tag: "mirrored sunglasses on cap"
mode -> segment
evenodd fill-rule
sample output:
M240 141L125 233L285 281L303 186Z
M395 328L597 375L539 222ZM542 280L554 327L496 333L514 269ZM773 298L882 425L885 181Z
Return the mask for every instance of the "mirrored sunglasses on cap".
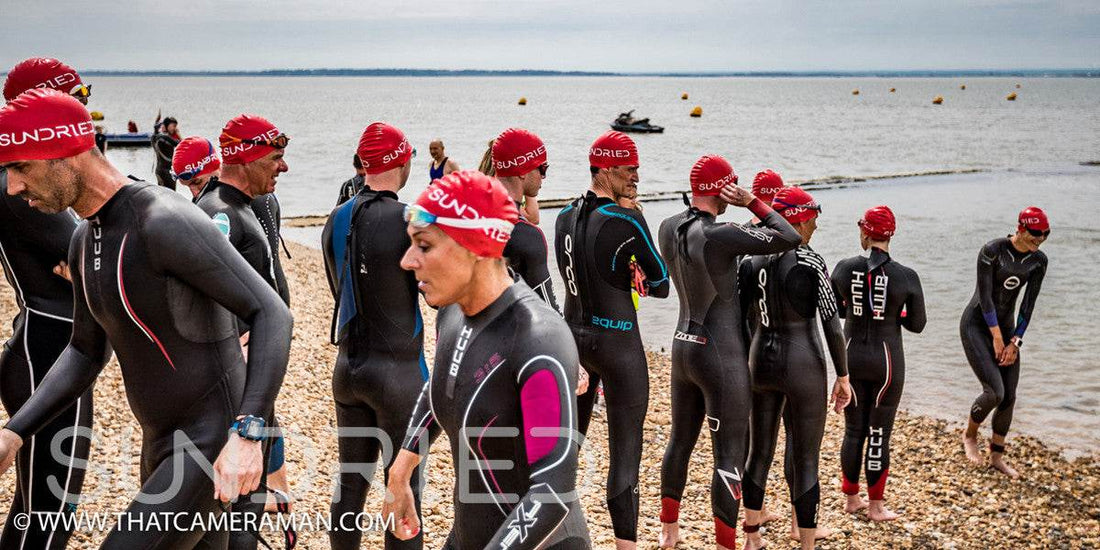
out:
M244 139L229 135L227 137L229 143L240 143L266 146L278 149L283 149L287 147L290 138L284 134L280 134L272 139L258 139L254 138L250 139Z
M70 91L69 95L80 98L89 98L91 93L91 85L79 84Z
M418 204L407 205L404 211L404 220L415 228L425 228L433 224L442 225L463 229L491 229L510 234L514 228L514 224L505 220L497 218L483 218L473 219L440 217L428 211Z

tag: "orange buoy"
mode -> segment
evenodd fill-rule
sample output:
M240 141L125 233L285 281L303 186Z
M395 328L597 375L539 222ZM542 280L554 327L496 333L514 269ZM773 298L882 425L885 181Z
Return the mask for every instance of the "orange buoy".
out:
M518 101L518 105L523 106L527 105L527 101L526 97L520 97Z
M681 98L683 100L687 100L689 99L689 95L687 92L683 92L685 93L682 93Z
M890 93L894 93L896 92L896 88L890 88Z
M690 113L690 116L693 117L698 118L702 116L702 110L701 106L695 106Z
M1017 94L1014 92L1006 96L1006 100L1011 101L1015 101L1017 98Z
M943 96L936 96L932 101L933 105L938 105L942 104L944 100Z
M860 93L861 92L857 89L856 89L852 91L852 95L859 95Z
M959 86L961 90L966 90L966 86L967 85L963 84Z

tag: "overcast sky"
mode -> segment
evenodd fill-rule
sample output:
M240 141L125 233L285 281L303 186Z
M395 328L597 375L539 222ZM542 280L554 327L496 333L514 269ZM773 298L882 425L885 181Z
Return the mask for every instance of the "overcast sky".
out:
M1100 1L1094 0L863 0L626 0L408 0L254 1L224 0L144 1L0 0L4 22L0 35L0 73L32 54L58 57L80 69L257 70L275 68L346 68L537 69L641 72L660 71L708 71L1100 68Z

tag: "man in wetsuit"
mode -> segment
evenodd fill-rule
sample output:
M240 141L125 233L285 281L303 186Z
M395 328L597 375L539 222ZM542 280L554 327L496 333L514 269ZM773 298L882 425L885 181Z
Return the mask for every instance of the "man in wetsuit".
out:
M812 550L817 533L817 511L820 495L818 464L827 411L827 377L823 349L817 333L819 317L837 376L831 396L839 413L851 398L844 349L844 340L831 284L824 261L808 244L816 228L816 218L820 208L810 195L796 186L779 190L771 205L801 234L801 245L793 251L745 259L739 270L739 284L743 310L751 310L755 321L749 353L753 392L750 453L742 483L746 516L744 527L747 537L746 548L757 549L763 546L759 528L767 478L776 445L780 417L784 419L789 440L790 492L803 549Z
M437 179L454 172L460 169L456 162L445 156L444 147L443 143L441 139L436 139L429 143L429 152L432 159L429 168L430 181Z
M678 525L680 502L687 479L689 462L704 420L711 434L714 459L711 494L717 548L735 550L737 520L751 406L751 390L736 277L738 265L744 254L767 254L788 251L801 244L801 236L781 216L747 190L737 187L737 175L723 157L707 155L695 162L690 175L692 198L689 209L662 222L659 233L660 248L680 300L680 315L672 345L671 403L672 427L661 470L661 547L675 548L680 539ZM762 221L763 228L715 221L730 204L747 208Z
M152 144L156 159L154 170L159 185L175 190L176 184L172 176L172 161L175 148L180 142L180 137L178 131L178 123L175 118L167 117L157 126L152 139Z
M198 136L191 136L182 140L176 148L173 154L172 169L172 177L187 186L192 196L192 202L197 202L209 182L217 180L220 173L221 163L217 149L211 141Z
M838 263L832 274L832 282L839 300L838 313L845 320L844 329L847 345L847 359L853 393L852 403L845 409L845 433L840 455L842 474L842 490L847 496L846 512L852 513L867 507L869 518L874 521L890 521L899 516L885 507L884 492L890 464L890 437L904 382L905 371L901 327L919 334L927 324L922 287L916 272L894 261L889 254L890 241L896 230L896 219L888 206L877 206L867 210L859 221L861 246L869 255L849 258ZM860 469L865 464L869 503L859 497Z
M983 389L971 408L968 426L963 435L964 449L969 460L976 465L984 462L977 441L978 427L993 412L990 465L1012 478L1018 477L1018 472L1004 461L1005 441L1012 419L1020 368L1019 352L1025 332L1029 325L1047 268L1047 256L1038 249L1050 235L1050 225L1046 214L1038 207L1032 206L1020 211L1016 233L988 242L980 251L977 264L977 284L975 292L961 316L960 331L964 352ZM1016 303L1023 289L1023 297L1017 313Z
M199 211L179 195L148 184L130 182L95 150L91 117L78 101L54 91L30 90L0 109L0 165L8 168L8 192L25 196L39 211L58 212L70 207L85 220L75 232L69 255L74 294L73 337L35 393L0 433L0 473L7 469L25 441L88 390L111 355L108 340L118 357L129 403L143 431L141 490L127 510L131 514L184 513L187 526L200 514L221 514L220 504L256 489L262 474L262 415L272 408L286 369L292 321L285 305ZM228 539L227 531L177 530L170 526L139 530L124 520L106 537L103 548L189 548L201 543L224 549ZM253 346L246 363L237 338L236 317L250 323Z
M379 121L365 128L357 150L367 168L363 187L352 199L334 208L321 235L327 277L335 300L331 340L339 349L332 379L337 425L342 431L338 440L341 471L330 509L334 524L329 536L332 549L360 549L362 533L353 527L355 515L363 511L366 496L382 451L384 479L389 480L389 468L396 455L394 448L404 440L409 419L428 374L423 349L423 328L415 275L401 268L400 259L410 245L404 214L405 207L396 194L406 183L411 172L412 147L399 129ZM403 542L387 532L385 549L421 549L423 537ZM412 483L419 513L419 468Z
M56 273L68 260L69 243L78 221L70 209L48 214L31 207L26 200L8 193L7 173L0 167L0 257L7 282L15 293L18 312L12 322L12 333L0 356L0 398L9 417L15 414L35 391L69 341L72 332L73 292L71 284ZM16 457L17 481L14 497L0 540L0 548L52 549L65 547L72 532L59 523L57 529L44 529L36 520L21 529L14 524L19 514L32 514L36 517L76 511L85 469L76 467L73 461L87 461L89 450L93 391L90 387L76 402L29 439ZM42 86L73 94L81 102L87 101L86 89L75 70L55 59L32 58L19 63L9 72L3 89L5 101L10 101L26 90ZM73 460L57 460L52 449L56 443L62 454Z
M497 177L519 207L524 198L537 196L548 168L546 148L541 139L530 131L519 128L509 128L500 134L494 141L492 156ZM521 214L504 251L509 270L515 279L523 281L554 309L558 310L547 265L548 251L546 240L542 230Z
M355 196L363 186L366 171L362 164L358 154L353 154L353 164L356 175L343 183L340 188L338 196L337 205L341 204Z
M434 181L406 211L412 244L402 260L402 267L414 271L427 304L440 308L437 323L438 335L434 367L410 419L409 434L390 472L388 498L382 516L395 518L394 533L403 540L419 533L420 522L410 482L421 456L428 453L428 435L447 431L454 467L454 521L444 550L489 549L582 550L591 546L576 488L578 446L574 394L578 360L571 333L561 318L525 285L512 281L501 256L512 227L519 218L513 200L496 180L475 171L464 171Z
M651 236L645 219L638 210L621 208L615 202L637 193L639 159L634 141L624 134L611 131L600 136L590 148L591 185L588 192L565 207L557 217L555 245L558 266L566 286L564 315L577 343L581 364L589 375L588 390L578 398L579 431L586 434L600 381L603 380L607 411L610 457L607 491L607 502L619 550L636 548L638 504L638 474L641 457L643 425L648 406L649 373L631 293L633 279L630 264L632 255L644 273L650 296L665 298L669 291L669 280L666 267Z

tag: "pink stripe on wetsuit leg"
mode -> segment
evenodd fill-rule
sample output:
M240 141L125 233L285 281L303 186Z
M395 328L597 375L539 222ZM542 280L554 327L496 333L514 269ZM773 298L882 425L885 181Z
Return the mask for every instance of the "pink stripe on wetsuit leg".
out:
M526 446L528 465L533 464L545 457L553 450L558 441L561 424L561 407L558 383L551 371L543 370L532 375L524 384L521 390L521 407L524 427L523 432ZM549 428L554 431L548 435L532 435L532 431L538 428ZM543 434L542 429L538 433Z

